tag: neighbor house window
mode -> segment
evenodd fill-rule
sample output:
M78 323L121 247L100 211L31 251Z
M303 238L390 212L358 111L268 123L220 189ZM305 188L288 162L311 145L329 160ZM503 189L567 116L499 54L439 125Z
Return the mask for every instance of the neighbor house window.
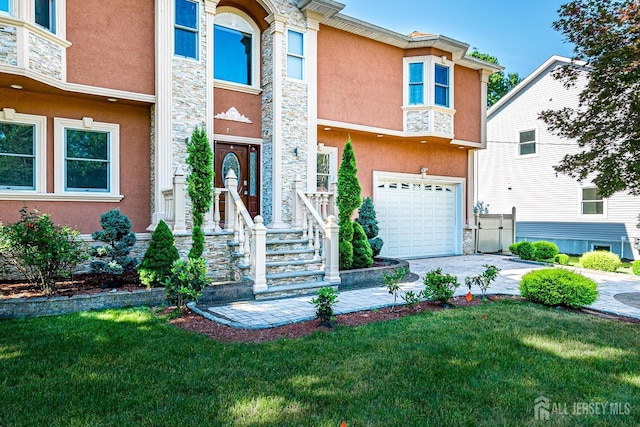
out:
M47 29L53 33L56 34L56 28L55 24L56 18L55 9L55 0L34 0L34 5L35 23Z
M174 41L174 53L181 56L198 59L198 26L198 2L187 0L176 0L175 5L175 18Z
M36 191L41 192L45 191L46 169L46 117L12 113L8 114L0 109L0 192L8 191Z
M259 86L259 73L258 52L259 32L256 25L249 21L249 16L237 11L232 12L221 12L216 15L214 29L214 78L221 81L250 86Z
M435 63L434 76L434 82L435 80L434 89L435 98L434 101L435 105L449 107L449 67L443 66Z
M11 12L11 0L0 0L0 13L5 13L10 14Z
M94 192L114 194L119 193L119 126L115 124L93 122L92 119L75 120L54 118L55 134L56 192Z
M304 37L303 33L291 30L288 31L287 46L287 76L292 79L303 80L304 76Z
M409 105L420 105L424 104L424 63L421 62L417 63L409 63Z
M582 215L604 215L604 201L602 197L599 193L597 188L582 188Z
M530 130L528 131L524 131L519 133L519 155L523 156L524 155L530 155L536 153L536 130Z

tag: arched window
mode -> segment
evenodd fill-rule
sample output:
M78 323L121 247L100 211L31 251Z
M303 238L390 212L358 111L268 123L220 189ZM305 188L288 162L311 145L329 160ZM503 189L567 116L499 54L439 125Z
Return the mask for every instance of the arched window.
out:
M249 16L238 10L230 8L219 8L219 13L216 13L214 29L214 78L219 81L234 84L259 88L260 82L259 60L260 56L260 30Z

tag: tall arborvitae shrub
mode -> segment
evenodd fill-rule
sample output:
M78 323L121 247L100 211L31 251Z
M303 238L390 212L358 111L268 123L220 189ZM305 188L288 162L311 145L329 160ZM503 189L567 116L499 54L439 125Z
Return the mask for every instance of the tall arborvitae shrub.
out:
M93 272L111 274L113 282L117 282L117 277L124 273L133 271L138 263L137 259L129 256L130 252L137 240L135 234L131 231L132 225L130 220L127 215L122 214L119 209L113 209L101 215L100 222L103 230L92 233L92 238L96 241L105 243L105 245L91 247L89 253L94 258L91 262L90 267Z
M359 210L359 215L355 222L359 223L362 226L370 244L374 258L380 254L383 244L383 240L377 236L379 232L379 228L373 203L371 197L366 197L363 202Z
M361 188L357 178L356 160L351 142L350 136L343 150L341 166L338 173L337 192L337 204L339 211L339 253L340 257L339 264L340 269L347 269L352 268L353 258L353 247L352 243L353 235L353 223L352 219L353 213L361 204L361 198L360 196Z
M352 241L353 249L353 259L352 268L356 269L361 268L370 268L373 264L373 253L363 227L359 223L355 222L353 224L353 237Z
M214 176L213 167L213 155L205 130L202 128L196 127L187 146L188 154L186 161L191 169L190 173L187 179L187 187L192 206L193 229L192 234L192 247L189 254L189 258L200 258L204 250L204 234L202 228L204 220L204 216L210 208L213 197L213 180Z
M148 287L160 286L164 281L170 275L173 262L179 259L179 254L174 244L174 238L171 231L165 222L161 220L157 225L152 235L150 243L146 251L143 260L137 268L141 282Z

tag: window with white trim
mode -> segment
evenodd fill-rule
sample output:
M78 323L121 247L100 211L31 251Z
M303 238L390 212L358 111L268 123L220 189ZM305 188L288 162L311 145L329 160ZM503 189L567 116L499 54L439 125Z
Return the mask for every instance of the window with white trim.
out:
M300 32L292 30L288 30L287 37L287 77L298 80L303 80L304 78L304 34Z
M337 173L337 157L338 151L337 147L327 147L323 144L319 144L317 154L317 168L316 172L317 178L316 182L317 184L317 190L322 192L329 191L332 183L336 181Z
M519 141L518 152L520 156L536 154L536 130L528 130L519 132Z
M97 193L118 195L119 191L119 125L115 124L95 122L90 118L85 118L78 120L54 118L55 137L54 141L55 149L55 193Z
M0 192L11 191L27 191L44 192L46 184L46 117L21 114L6 109L0 112Z
M409 63L409 105L424 105L424 62L417 62L415 63Z
M34 19L35 23L44 28L48 29L51 33L56 34L56 0L34 0Z
M0 0L0 14L4 13L9 14L11 14L12 10L12 0Z
M259 88L260 84L259 72L260 34L258 27L248 15L238 10L226 7L219 10L215 17L214 34L214 76L216 80L238 85L249 86Z
M439 64L435 64L434 75L434 104L440 106L449 107L449 67L444 66Z
M453 83L454 77L452 71L453 63L444 57L440 57L429 55L428 56L410 57L403 58L404 68L404 105L415 107L429 107L438 106L446 108L454 108L453 103Z
M174 54L184 57L198 59L199 35L198 14L199 3L191 0L175 0L175 7L174 47Z
M581 211L582 215L604 215L605 211L604 199L602 197L599 193L597 188L581 188Z

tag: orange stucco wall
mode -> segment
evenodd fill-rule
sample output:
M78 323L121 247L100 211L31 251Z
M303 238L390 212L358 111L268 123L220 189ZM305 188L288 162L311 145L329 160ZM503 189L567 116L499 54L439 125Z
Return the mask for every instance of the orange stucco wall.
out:
M54 117L74 119L90 117L99 122L116 123L120 125L120 193L125 196L120 203L25 201L30 209L38 207L41 212L51 214L53 219L57 223L78 227L82 233L90 233L100 229L99 216L110 209L118 208L132 220L134 232L143 232L150 223L150 110L148 106L140 106L103 102L66 96L43 94L7 89L0 89L0 108L11 108L22 114L47 115L47 192L54 192ZM8 201L0 200L0 221L4 223L16 221L19 217L18 211L23 205L23 201Z
M402 108L403 84L403 50L326 26L321 25L318 35L318 118L398 130L402 130L403 120Z
M154 4L154 0L115 0L105 1L67 0L66 20L67 24L67 38L72 44L67 50L67 77L69 82L149 94L155 93L155 79Z
M373 171L383 171L416 174L420 173L421 167L427 167L429 175L460 177L467 178L468 171L467 150L461 150L454 147L432 143L423 144L386 136L382 138L355 132L350 133L356 159L359 181L362 188L362 197L373 196ZM342 157L342 150L348 137L344 132L326 131L318 129L318 142L333 147L338 147L339 154L338 163Z
M456 139L467 141L480 142L481 134L481 90L480 75L478 71L459 66L455 66L454 95L454 104L456 111L454 118L454 133Z
M230 107L235 107L239 113L250 119L253 123L245 123L220 119L214 119L214 132L217 134L248 137L261 138L262 134L262 108L261 104L262 100L261 95L255 95L234 91L224 89L216 88L214 92L214 108L215 114L228 111Z

